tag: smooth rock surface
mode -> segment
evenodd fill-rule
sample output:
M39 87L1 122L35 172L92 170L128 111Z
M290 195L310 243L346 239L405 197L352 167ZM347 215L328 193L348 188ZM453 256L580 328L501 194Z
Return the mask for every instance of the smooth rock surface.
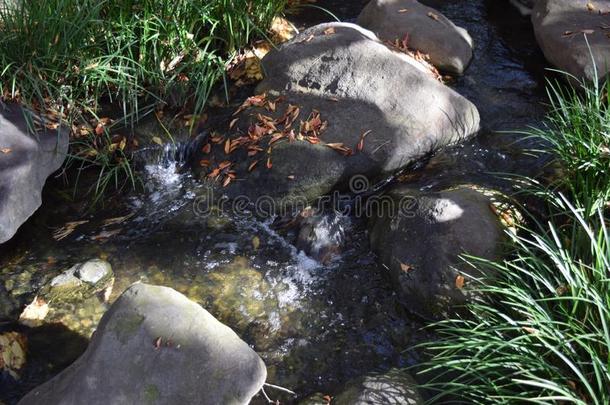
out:
M597 68L598 77L601 81L610 71L610 41L608 29L603 27L610 27L610 2L599 0L537 0L532 13L532 21L537 41L546 58L555 68L568 73L580 80L595 81Z
M24 111L14 106L0 104L0 244L9 241L18 229L42 204L41 193L47 177L62 166L68 150L68 132L64 130L53 131L49 130L33 133L29 130Z
M468 187L464 187L433 193L424 193L401 186L389 192L395 207L401 207L396 211L384 210L371 219L370 237L372 248L378 255L381 264L388 269L409 309L425 316L437 317L445 314L455 305L463 304L467 298L458 279L464 273L475 276L474 271L460 259L460 255L467 254L492 260L500 256L504 231L501 223L491 206L490 198L482 193Z
M452 74L462 74L472 59L473 53L473 40L465 29L457 26L438 11L415 0L371 0L362 11L357 20L359 25L374 32L381 40L386 41L405 40L409 48L429 55L431 63L441 71Z
M354 175L364 175L372 179L413 163L435 150L464 140L479 130L479 113L473 104L437 80L418 62L404 53L392 50L377 40L373 33L353 24L333 23L312 27L268 54L262 61L266 77L257 88L258 94L267 94L268 101L275 100L273 111L267 105L251 107L236 116L238 120L230 131L232 141L245 136L260 122L260 114L270 117L277 128L272 133L295 131L295 141L289 142L287 137L269 147L270 133L259 144L262 152L249 157L243 147L226 155L226 140L212 147L212 152L197 159L212 163L202 174L208 175L224 160L230 161L237 179L221 190L231 197L246 196L252 200L264 195L273 199L296 197L308 201L341 187L346 187ZM299 139L300 127L317 111L326 128L318 134L320 142L315 144ZM292 106L299 108L299 113L290 129L280 122ZM341 145L350 149L351 155L342 154L328 146ZM259 162L255 169L247 171L254 160Z
M346 388L343 392L333 399L332 403L338 405L423 405L424 401L417 389L417 384L411 376L405 371L397 369L392 369L385 373L372 373L348 383Z
M172 404L247 404L263 385L266 377L266 368L256 353L229 328L218 321L204 309L173 289L143 284L134 284L124 292L103 317L85 353L69 367L53 379L32 391L21 400L20 404Z

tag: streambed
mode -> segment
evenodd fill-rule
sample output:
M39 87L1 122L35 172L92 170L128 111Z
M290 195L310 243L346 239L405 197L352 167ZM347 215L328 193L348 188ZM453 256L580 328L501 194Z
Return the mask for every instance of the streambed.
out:
M339 259L323 265L298 250L267 222L219 213L201 217L193 207L202 187L188 174L177 174L175 153L151 154L141 173L146 190L106 201L104 207L88 214L86 201L71 201L72 189L58 178L48 182L41 209L22 227L14 239L0 247L0 278L13 295L27 294L72 265L99 256L112 264L116 279L110 301L132 283L138 281L171 286L201 304L220 320L231 327L262 356L268 368L268 382L295 390L301 399L314 392L335 393L345 382L364 373L413 364L419 355L407 349L430 336L420 328L425 324L402 305L384 269L378 266L370 250L364 224L354 219L341 222L341 232L351 236ZM544 61L536 45L529 21L500 0L450 1L438 10L471 33L475 43L474 60L464 75L450 84L479 107L483 129L477 138L436 154L424 169L404 180L421 189L439 189L452 185L470 183L501 189L509 187L498 177L498 173L536 174L544 163L523 152L534 145L512 130L539 124L544 111ZM75 306L52 307L45 326L25 331L30 340L29 360L19 383L8 381L0 381L0 400L12 404L33 387L52 377L79 355L107 306L94 301ZM366 1L326 1L317 2L342 20L353 21ZM306 13L291 17L300 28L333 19L328 14L308 8ZM53 232L71 221L86 221L60 242L53 239ZM288 396L272 391L274 398L288 400ZM11 329L16 325L0 323L0 328Z

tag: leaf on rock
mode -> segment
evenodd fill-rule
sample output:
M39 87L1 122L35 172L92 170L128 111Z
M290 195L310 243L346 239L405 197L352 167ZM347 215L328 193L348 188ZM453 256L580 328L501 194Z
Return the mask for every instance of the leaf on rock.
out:
M0 152L4 154L8 154L12 152L12 149L10 148L2 148L1 147Z

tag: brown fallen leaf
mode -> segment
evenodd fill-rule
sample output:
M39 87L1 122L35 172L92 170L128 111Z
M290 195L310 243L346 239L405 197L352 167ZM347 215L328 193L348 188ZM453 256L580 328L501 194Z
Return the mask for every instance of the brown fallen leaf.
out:
M432 12L428 12L428 17L429 17L436 21L439 21L439 16L436 14Z
M271 169L273 165L272 166L272 162L271 157L269 157L267 158L266 167L269 169Z
M324 31L324 35L331 35L336 33L334 32L336 32L334 27L330 27L325 30Z
M153 343L154 348L157 350L162 346L162 338L160 337L158 337Z
M227 187L230 183L232 181L232 177L228 175L226 175L224 180L222 184L223 187Z
M293 175L289 175L288 174L287 179L292 180L296 179L295 178L295 176Z
M202 152L205 154L209 154L211 150L211 145L212 144L208 143L202 148Z
M118 234L123 230L121 229L115 229L117 230L103 231L96 235L91 237L92 240L98 241L102 240L107 239Z
M0 152L4 154L8 154L12 152L12 149L10 148L2 148L1 150L0 148Z
M406 273L409 273L414 270L412 266L408 264L404 263L401 262L400 265L402 271Z
M83 221L78 221L70 222L66 223L63 227L57 229L53 232L53 236L54 240L59 241L65 238L71 234L79 225L85 224L89 222L87 219Z
M455 280L455 284L456 288L461 289L463 288L465 283L465 279L462 275L458 275Z
M404 8L400 9L399 8L398 13L404 13L408 12L408 9Z
M131 213L129 214L124 216L111 218L107 219L102 222L103 226L107 226L114 225L122 223L133 216L134 214L135 213Z
M572 31L563 31L565 32L561 35L565 36L569 36L574 34L574 32Z
M231 141L228 137L227 139L224 146L224 153L227 155L231 153Z
M360 140L357 145L357 149L358 151L362 151L364 147L364 141L367 135L369 135L372 131L373 130L368 130L361 135Z
M251 172L255 168L259 161L260 160L257 160L253 162L249 165L248 170L248 172Z
M306 42L306 43L311 41L315 36L312 34L307 37L307 38L300 42Z
M238 118L234 118L230 123L229 125L229 129L232 129L239 120L239 116Z
M595 10L595 6L592 4L594 3L588 2L586 5L587 10L591 12Z
M595 31L591 29L584 29L579 32L583 33L585 35L590 35L594 34Z

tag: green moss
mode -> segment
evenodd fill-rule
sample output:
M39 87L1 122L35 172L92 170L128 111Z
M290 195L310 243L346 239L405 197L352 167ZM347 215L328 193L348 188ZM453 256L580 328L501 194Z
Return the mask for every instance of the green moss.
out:
M144 403L149 404L151 404L157 402L160 396L160 392L157 386L153 384L148 384L144 389L143 393L143 397Z
M140 326L145 319L144 315L136 314L129 314L118 317L116 321L113 329L119 341L124 344L137 332Z

